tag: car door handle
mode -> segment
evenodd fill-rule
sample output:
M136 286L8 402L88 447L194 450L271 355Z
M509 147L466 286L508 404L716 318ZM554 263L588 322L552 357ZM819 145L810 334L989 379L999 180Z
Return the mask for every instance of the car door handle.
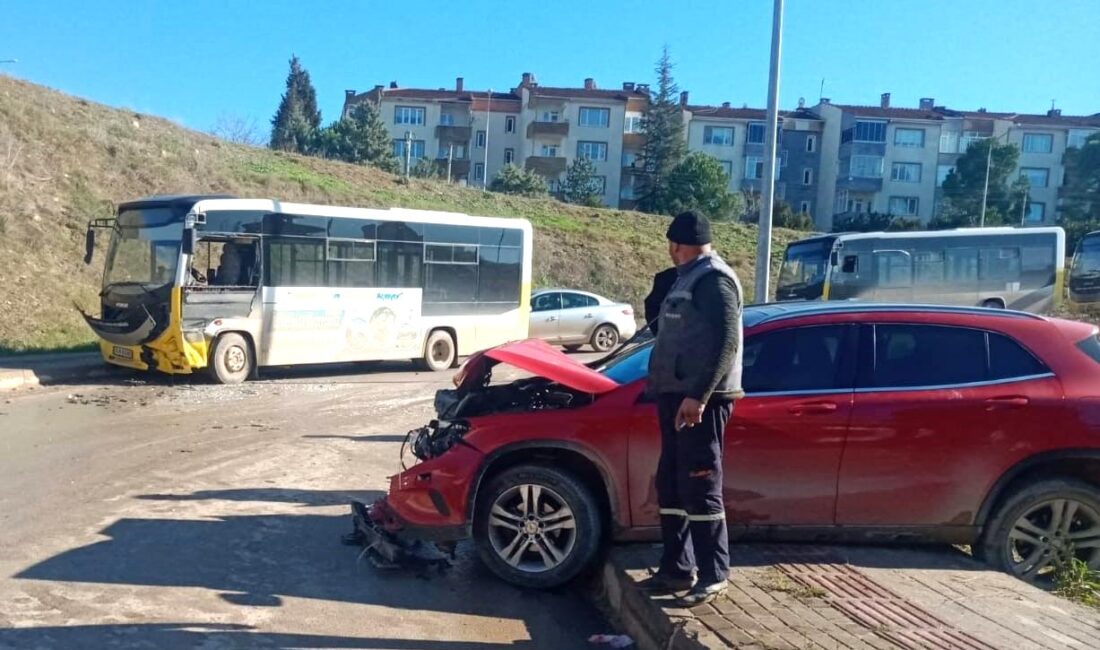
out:
M837 404L833 402L807 402L794 405L788 408L788 412L795 415L817 415L834 413L838 408Z
M556 317L549 317L545 320L548 322L553 322L558 320L558 318Z
M1013 395L1015 396L1006 396L990 398L985 401L987 406L988 411L1007 409L1016 409L1028 406L1030 402L1029 398L1025 396Z
M584 319L591 319L594 317L593 314L589 313L584 316Z

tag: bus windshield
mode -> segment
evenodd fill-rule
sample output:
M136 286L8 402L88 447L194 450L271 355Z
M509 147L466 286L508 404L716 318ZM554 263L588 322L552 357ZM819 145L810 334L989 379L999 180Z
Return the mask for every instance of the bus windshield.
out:
M788 245L780 271L778 283L778 290L781 294L799 289L823 284L833 240L827 239L814 241L793 243ZM806 298L820 297L819 296L798 296Z
M151 208L151 209L123 211L118 217L107 257L103 283L104 289L114 285L129 284L164 286L174 280L178 263L183 227L183 221L175 216L170 208Z
M1093 235L1082 240L1077 254L1074 261L1074 274L1089 274L1100 273L1100 235Z

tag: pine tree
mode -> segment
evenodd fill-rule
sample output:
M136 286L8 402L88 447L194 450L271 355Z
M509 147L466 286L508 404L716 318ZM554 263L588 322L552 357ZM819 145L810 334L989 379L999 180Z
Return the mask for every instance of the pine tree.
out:
M657 90L651 94L649 105L643 119L643 125L646 141L641 157L642 171L638 178L638 207L646 212L665 213L670 209L669 181L673 171L685 156L686 150L678 88L672 76L673 63L666 45L656 66L657 80Z
M596 168L590 159L582 157L574 160L568 168L566 176L562 189L563 198L566 202L593 207L598 207L602 205L602 195L604 191L596 176Z
M393 152L393 146L377 105L366 101L354 107L347 116L322 129L318 141L319 153L327 158L353 163L370 165L391 173L397 173L401 167Z
M316 92L312 85L309 74L301 65L297 56L291 56L290 67L286 82L286 89L276 113L272 120L272 131L270 147L274 149L304 153L310 153L313 149L314 141L321 122L321 115L317 105Z

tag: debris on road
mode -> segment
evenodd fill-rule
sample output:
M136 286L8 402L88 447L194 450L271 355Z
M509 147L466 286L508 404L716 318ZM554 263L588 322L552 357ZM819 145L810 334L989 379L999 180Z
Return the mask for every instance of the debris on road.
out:
M364 547L360 557L366 557L377 568L386 569L409 568L419 570L435 569L441 572L451 566L451 557L439 550L435 545L424 541L403 539L385 528L382 508L377 501L370 506L358 501L351 501L353 532L343 536L343 542L348 545Z

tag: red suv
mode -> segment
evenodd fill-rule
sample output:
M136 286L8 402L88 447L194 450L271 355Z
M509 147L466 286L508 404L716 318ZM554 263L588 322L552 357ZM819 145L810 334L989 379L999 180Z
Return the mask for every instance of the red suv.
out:
M1028 580L1045 580L1058 559L1073 555L1100 569L1100 343L1096 326L1008 311L961 308L804 303L749 307L745 313L744 400L738 401L725 438L725 500L732 537L841 542L969 544L987 563ZM644 392L651 344L639 342L587 367L535 340L493 348L471 358L456 377L457 388L436 395L439 419L409 435L418 463L391 479L389 496L355 516L359 530L407 545L410 539L449 542L472 537L485 563L505 581L542 588L569 581L594 559L602 541L658 540L658 509L654 483L660 441L654 405ZM490 383L491 368L503 362L533 373L532 377L500 385Z

